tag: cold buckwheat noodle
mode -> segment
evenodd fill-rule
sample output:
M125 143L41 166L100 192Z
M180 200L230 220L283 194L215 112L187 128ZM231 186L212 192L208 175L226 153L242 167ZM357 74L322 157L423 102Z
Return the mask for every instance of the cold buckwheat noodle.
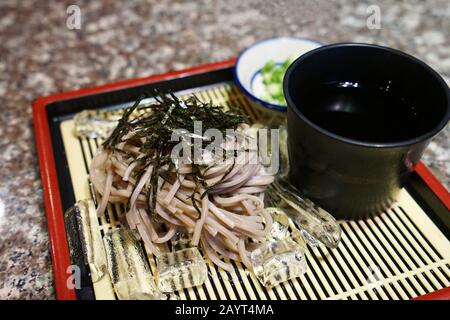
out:
M148 147L148 131L143 131L144 127L152 124L152 117L158 112L168 111L163 120L177 116L177 109L186 106L173 96L173 100L163 97L156 101L165 107L171 103L175 106L160 111L157 107L145 109L148 121L139 122L142 117L133 118L130 111L126 119L118 124L123 126L120 138L99 148L90 165L90 178L95 190L101 195L97 210L99 216L105 212L108 203L124 204L127 208L126 219L130 228L136 229L148 249L158 257L163 251L163 244L169 241L181 230L187 231L191 237L191 246L199 246L212 262L226 270L231 271L232 266L224 261L223 257L242 262L247 268L252 269L250 261L250 251L264 242L272 223L270 215L264 212L264 193L266 186L273 181L273 176L268 174L260 162L257 149L249 147L253 138L247 134L251 127L240 122L233 129L244 138L233 141L232 145L240 150L231 161L214 164L203 159L206 165L198 167L188 163L173 165L168 162L155 161L161 158L161 145L156 148ZM209 112L209 105L196 102L193 107L200 106ZM225 150L230 149L228 137L221 146ZM187 113L180 109L181 115ZM171 150L165 150L166 156ZM154 205L150 203L154 196Z

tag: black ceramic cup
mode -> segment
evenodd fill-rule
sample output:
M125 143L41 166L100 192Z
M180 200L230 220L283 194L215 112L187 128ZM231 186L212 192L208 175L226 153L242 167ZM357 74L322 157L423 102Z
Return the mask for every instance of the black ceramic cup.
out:
M420 159L431 138L444 128L450 117L450 98L448 86L436 72L420 60L397 50L374 45L350 43L327 45L304 54L291 65L284 78L283 89L287 101L288 139L291 181L302 193L339 218L356 219L383 211L393 203L406 180Z

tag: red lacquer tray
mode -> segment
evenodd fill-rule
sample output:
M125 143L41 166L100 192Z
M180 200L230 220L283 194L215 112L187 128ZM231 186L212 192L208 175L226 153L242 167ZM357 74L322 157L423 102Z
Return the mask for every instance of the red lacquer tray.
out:
M301 281L287 284L271 293L264 289L256 289L251 280L241 279L243 291L228 292L225 287L223 296L216 292L213 297L204 289L208 298L248 297L281 299L285 298L310 299L354 298L383 299L387 298L428 299L450 299L450 269L449 264L450 244L447 248L450 235L450 200L449 193L423 163L419 163L411 180L405 189L403 202L378 220L361 222L342 222L345 236L341 248L334 252L311 250L310 264L311 274ZM99 294L91 287L89 274L85 275L87 284L82 290L68 289L67 282L71 260L63 214L76 200L68 166L68 154L65 149L60 124L82 110L119 106L132 101L142 92L153 88L170 89L176 92L202 88L206 88L224 85L233 94L239 95L233 84L233 68L235 59L143 78L135 79L38 98L33 102L33 116L51 248L57 299L93 299ZM360 283L360 274L365 272L360 265L371 261L381 265L381 272L388 279L372 292ZM241 96L240 101L249 109L256 104ZM185 297L202 297L195 288L195 293L186 293ZM317 259L317 254L321 254L325 259ZM378 243L383 249L377 248Z

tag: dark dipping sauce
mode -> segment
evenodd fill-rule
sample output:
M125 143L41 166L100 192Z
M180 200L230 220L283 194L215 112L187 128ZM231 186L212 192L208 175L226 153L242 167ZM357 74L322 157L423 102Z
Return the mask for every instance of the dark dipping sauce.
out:
M427 130L421 122L420 115L412 103L407 101L389 81L387 85L379 85L363 84L355 82L340 82L338 83L329 83L304 90L299 98L302 113L312 122L330 132L347 138L368 142L394 142L413 138Z

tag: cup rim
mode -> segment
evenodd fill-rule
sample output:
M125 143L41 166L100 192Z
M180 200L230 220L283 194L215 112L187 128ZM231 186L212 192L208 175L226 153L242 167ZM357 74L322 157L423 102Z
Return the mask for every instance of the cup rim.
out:
M295 114L312 127L323 134L337 140L350 144L359 146L383 148L403 147L415 144L431 138L441 131L445 127L449 121L450 115L450 90L444 79L432 68L424 62L413 56L396 49L373 44L361 43L336 43L323 46L310 51L297 58L289 67L285 74L283 81L283 91L287 104L287 108L293 110ZM383 50L412 61L428 71L437 81L443 89L447 92L446 96L447 104L445 114L442 120L430 130L423 134L410 139L392 142L370 142L349 138L332 132L323 128L316 124L303 114L295 105L291 97L289 90L290 76L293 71L302 61L318 52L334 49L341 47L364 47Z

